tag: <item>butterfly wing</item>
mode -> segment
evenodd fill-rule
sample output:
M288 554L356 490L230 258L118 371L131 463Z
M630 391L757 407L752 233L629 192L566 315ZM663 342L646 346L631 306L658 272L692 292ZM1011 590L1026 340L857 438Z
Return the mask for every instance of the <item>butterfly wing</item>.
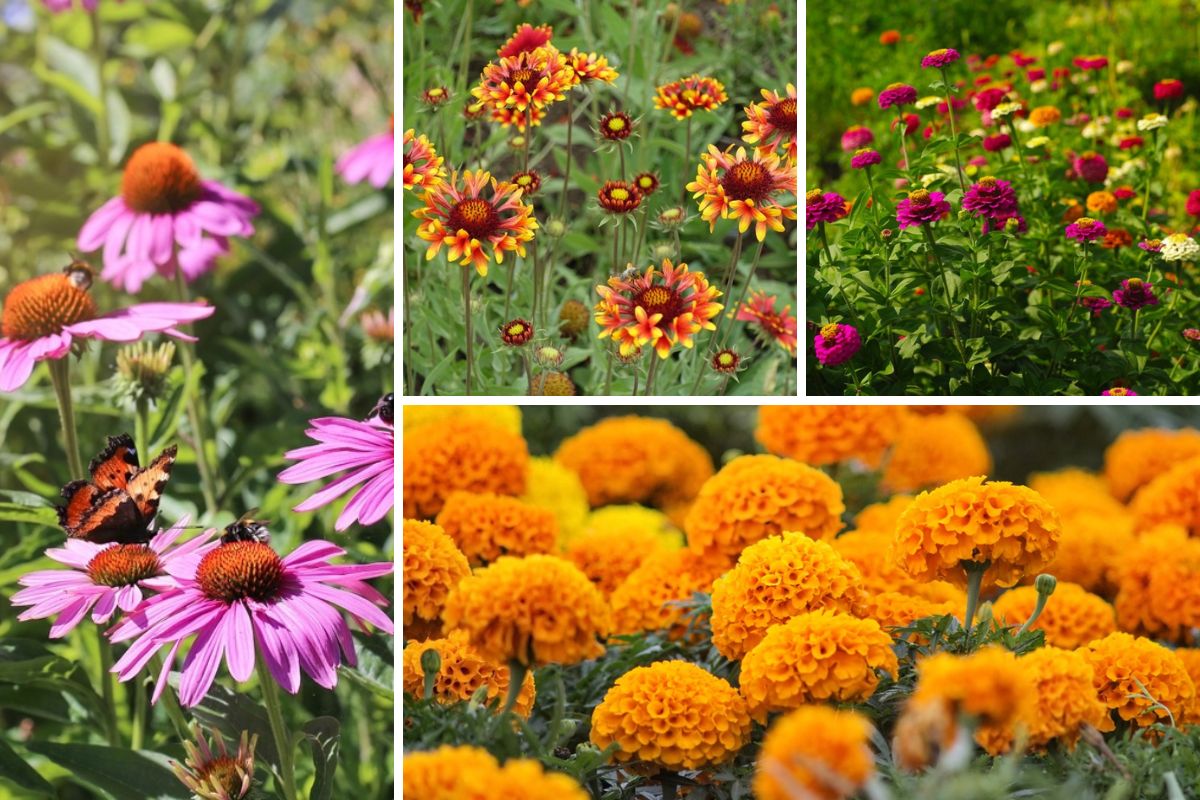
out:
M58 517L60 526L71 536L73 530L77 529L86 515L91 510L93 502L99 494L94 486L85 481L80 480L69 483L61 489L61 494L66 500L65 504L57 507Z
M128 492L147 527L157 513L162 491L169 479L171 470L176 458L177 448L172 446L165 450L145 468L137 471L129 481Z
M130 481L138 471L139 462L136 448L131 437L127 434L107 437L107 444L104 450L91 461L89 468L93 483L98 491L102 493L114 489L126 489Z
M106 492L93 495L87 507L73 524L64 526L70 538L81 539L97 544L104 544L112 542L128 543L145 542L150 538L146 523L132 497L123 489L114 488ZM83 493L95 490L86 484L68 500L66 513L60 512L60 518L70 519L74 500L76 510L82 501L75 500Z

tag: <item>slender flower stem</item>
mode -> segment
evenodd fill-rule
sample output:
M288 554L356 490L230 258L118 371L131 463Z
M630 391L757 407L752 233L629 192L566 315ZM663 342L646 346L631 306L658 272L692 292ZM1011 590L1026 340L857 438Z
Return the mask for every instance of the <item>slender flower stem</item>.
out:
M663 360L652 349L650 356L650 365L648 371L646 383L645 396L649 397L653 395L654 378L655 378L659 362Z
M281 793L285 800L298 800L295 784L294 771L294 749L291 737L284 720L276 684L268 669L264 655L260 652L256 660L256 669L279 760L279 775Z
M621 221L619 217L615 224L615 229L612 234L613 246L613 254L611 274L615 275L620 273L619 264L619 250L618 246Z
M524 369L527 382L527 388L526 395L533 395L533 378L529 356L526 348L522 347L522 360L524 365Z
M506 271L505 294L505 301L502 321L506 322L510 319L509 315L511 304L511 300L514 289L513 280L513 275L516 261L515 257L510 259ZM533 299L533 313L536 318L538 304L538 299L537 284L535 280L535 289Z
M148 712L147 688L141 680L136 680L129 685L134 695L134 715L131 732L130 747L133 751L141 750L144 746L144 737Z
M641 249L644 242L647 221L649 210L648 205L644 204L640 223L637 230L635 244L631 256L631 262L635 264L639 262Z
M407 259L402 257L403 329L403 343L407 356L405 360L405 373L407 393L410 397L416 393L415 380L415 367L413 355L415 350L412 340L412 326L410 308L410 299L411 289L407 266ZM434 355L431 347L431 357ZM432 327L428 328L432 332Z
M473 357L473 338L470 291L471 266L460 268L462 272L462 292L464 308L465 342L466 364L467 368L465 386L466 395L472 395Z
M604 395L607 396L611 395L611 387L613 368L613 360L614 360L611 346L606 347L607 353L607 362L604 385Z
M149 428L149 400L145 396L137 398L135 410L135 433L137 446L141 447L149 453L151 446Z
M765 239L759 242L752 264L741 292L738 300L730 309L735 315L747 296L761 258L765 243ZM718 349L724 348L728 343L729 337L734 329L731 324L725 328L717 348Z
M523 171L529 171L529 163L530 141L532 137L532 127L531 118L532 108L531 106L526 109L525 120L525 128L523 137L524 149Z
M963 169L962 169L958 142L956 132L954 112L950 86L945 67L941 67L940 71L942 75L943 83L946 90L946 95L951 133L954 146L954 150L956 167L956 172L961 191L965 192L965 185Z
M702 357L698 352L696 375L689 394L695 395L703 381L708 355L715 351L717 345L717 341L729 312L728 308L723 310L717 320L717 327L709 341L709 345ZM739 231L727 270L727 275L722 296L728 301L741 253L744 233Z
M566 95L567 111L567 132L565 148L565 162L563 178L563 186L561 194L558 216L561 221L565 215L568 192L568 183L572 160L572 134L574 126L574 119L572 115L572 96L569 90Z
M218 508L218 492L215 477L215 472L209 462L205 431L200 405L197 401L198 385L195 391L186 392L185 406L194 438L193 448L196 454L197 467L201 477L201 488L208 515L214 514ZM190 383L196 363L191 343L182 342L178 348L184 368L185 384ZM189 292L182 269L176 268L175 273L177 291L181 302L190 302Z
M466 7L466 12L463 18L462 26L456 36L456 43L460 34L466 37L462 46L457 89L461 91L466 88L472 42L473 12L474 0L467 0Z
M687 191L686 187L687 183L688 168L691 149L692 127L692 116L689 114L686 124L686 129L685 148L683 156L683 167L681 173L681 191L680 200L681 204L686 203L687 195Z
M619 178L621 181L625 181L626 169L625 165L624 148L619 142L617 146L619 157Z
M946 301L946 311L955 344L958 350L964 369L964 375L967 370L967 360L964 348L954 315L953 306L945 268L936 247L936 243L930 225L922 223L921 228L925 236L930 254L932 255L942 279Z
M513 658L508 661L509 673L509 686L504 705L501 710L501 715L509 713L515 704L529 670L528 666L517 659Z
M909 169L909 161L906 142L906 123L902 114L898 118L898 129L900 137L903 160L903 168L906 173Z
M48 364L58 408L69 472L72 480L78 480L86 477L79 453L73 408L69 380L69 355L65 358L50 360Z
M107 102L107 80L105 73L106 50L99 18L99 8L94 8L89 15L91 24L93 57L95 59L98 79L99 107L96 120L97 146L100 163L107 167L111 162L111 152Z
M116 746L119 742L119 734L117 720L117 710L115 697L116 691L116 675L110 671L114 663L112 647L100 625L93 625L98 643L100 674L99 678L101 686L103 703L105 708L105 723L107 731L107 737L110 745Z
M675 246L676 259L675 262L677 264L682 261L681 248L681 242L678 228L673 229L673 235Z
M967 601L965 622L965 631L969 635L972 629L973 622L978 603L983 576L991 562L962 561L961 565L967 574Z
M1067 337L1069 333L1069 327L1075 311L1078 306L1083 287L1085 285L1089 262L1088 258L1089 250L1087 243L1084 243L1080 269L1076 282L1076 289L1072 303L1068 310L1060 337L1060 342L1065 350L1067 343ZM1047 376L1054 377L1060 358L1056 355L1052 360Z

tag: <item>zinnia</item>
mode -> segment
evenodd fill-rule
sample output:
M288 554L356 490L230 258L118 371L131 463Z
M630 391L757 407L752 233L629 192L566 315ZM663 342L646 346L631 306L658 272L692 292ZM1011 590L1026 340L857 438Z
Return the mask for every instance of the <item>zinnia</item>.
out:
M1159 304L1159 298L1154 295L1153 284L1137 278L1122 279L1121 288L1113 290L1113 299L1118 305L1135 311L1147 306Z
M921 65L924 68L943 68L959 60L960 56L959 52L951 48L943 48L931 52L922 58Z
M878 96L877 101L880 108L885 109L895 106L901 106L915 103L917 99L917 91L913 86L901 83L894 83L888 85Z
M805 219L806 229L811 230L820 223L830 223L835 222L847 216L847 203L844 197L835 192L823 192L819 189L814 189L806 193Z
M847 129L843 134L841 138L841 146L844 151L849 152L862 148L870 144L875 140L873 134L867 127L860 125L854 125Z
M897 218L900 228L915 227L936 222L944 218L950 213L951 209L949 202L944 199L944 194L936 191L932 192L923 189L919 189L909 193L908 197L899 201L897 205Z
M844 323L830 323L823 326L818 334L813 339L816 357L823 366L837 366L850 360L861 348L861 338L857 330L854 326Z

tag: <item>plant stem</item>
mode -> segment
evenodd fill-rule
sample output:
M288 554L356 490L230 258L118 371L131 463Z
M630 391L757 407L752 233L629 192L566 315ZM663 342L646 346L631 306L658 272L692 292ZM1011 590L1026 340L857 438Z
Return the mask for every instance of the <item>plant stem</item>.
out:
M765 238L764 241L760 241L757 249L750 269L738 300L730 309L735 315L747 296L764 248L765 242ZM731 325L726 327L718 344L716 349L721 349L727 346L729 338L734 327Z
M79 453L69 380L69 354L63 358L51 360L48 364L59 413L63 436L63 443L71 480L78 480L86 477Z
M137 398L135 410L135 439L137 446L143 449L147 453L152 450L152 444L149 440L150 435L149 430L149 401L145 396Z
M523 346L522 351L522 357L527 383L528 384L527 388L526 395L533 395L533 379L531 367L527 350Z
M683 156L683 166L680 179L681 187L681 191L680 200L681 204L686 203L687 195L686 185L687 185L688 168L691 149L692 125L692 116L689 114L686 124L686 129L685 148Z
M457 89L460 91L464 90L467 84L467 73L469 66L472 38L474 0L467 0L465 13L459 33L465 36L461 51L460 64Z
M619 157L619 178L621 181L625 181L626 170L625 165L624 148L619 142L617 146Z
M971 631L974 617L977 607L983 576L991 562L962 561L961 565L967 573L967 601L965 621L965 631L969 635Z
M96 634L98 645L100 672L99 678L101 686L103 703L105 708L105 724L110 745L117 746L119 742L115 694L116 680L116 675L110 671L114 663L111 643L107 639L101 626L93 625L92 627Z
M104 166L110 166L111 152L107 103L107 80L105 73L106 50L102 34L102 28L99 18L99 11L96 7L89 14L91 24L93 56L95 60L98 78L99 108L96 121L97 131L97 145L100 163Z
M402 257L403 309L403 344L408 355L405 359L405 373L407 393L410 397L416 393L415 380L415 366L413 357L415 350L412 340L412 328L410 308L410 283L408 275L407 260ZM432 349L429 357L433 357Z
M501 710L501 715L509 713L514 706L529 670L528 666L517 659L513 658L508 661L509 673L509 686L504 705Z
M607 362L604 386L604 395L607 396L611 395L611 386L613 367L613 354L611 346L606 347L607 353Z
M526 109L525 122L525 128L523 138L524 147L523 170L528 172L529 168L529 163L530 141L532 137L532 127L531 116L532 108L531 106Z
M924 224L920 226L925 236L929 250L934 259L942 279L946 300L946 310L954 341L958 350L964 369L964 375L968 371L965 350L954 317L953 307L945 268L937 251L936 244L930 225Z
M144 745L144 736L148 709L147 688L141 680L135 680L129 686L134 695L134 715L131 734L130 747L133 751L141 750Z
M952 98L950 91L950 86L945 67L941 67L940 70L942 75L943 83L947 93L946 95L951 133L954 146L954 150L956 167L956 172L961 191L965 192L965 185L961 163L959 149L956 132Z
M515 255L509 262L506 270L505 299L504 311L502 317L502 322L507 322L510 318L509 314L511 305L511 298L514 290L513 281L513 277L516 260ZM533 298L533 313L536 317L538 302L537 284L535 280L535 290Z
M569 90L566 97L567 107L567 134L565 148L565 161L563 179L563 186L560 199L560 204L558 216L560 220L564 219L568 192L568 183L572 160L572 153L571 146L574 121L572 114L572 96Z
M275 744L279 759L279 775L283 800L297 800L294 773L294 749L291 737L284 720L277 687L268 669L265 658L260 651L256 660L256 669Z
M728 310L723 308L720 315L717 319L717 327L709 341L709 345L703 357L698 358L699 363L696 372L696 376L689 394L694 395L696 394L703 380L708 355L715 351L718 339L724 327ZM742 249L743 232L739 232L733 248L722 295L728 302Z
M902 114L898 118L898 129L900 137L903 160L903 168L906 173L909 169L909 162L906 141L906 123Z
M663 360L652 350L649 357L650 363L648 370L646 383L645 396L649 397L653 395L653 390L654 380L659 362Z
M462 292L464 308L465 342L467 374L466 372L465 391L468 396L472 394L473 358L473 338L470 291L471 266L460 268L462 272Z

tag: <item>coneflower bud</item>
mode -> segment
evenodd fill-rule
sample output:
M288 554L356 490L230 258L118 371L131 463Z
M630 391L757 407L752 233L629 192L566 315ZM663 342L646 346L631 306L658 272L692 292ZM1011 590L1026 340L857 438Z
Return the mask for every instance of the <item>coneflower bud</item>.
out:
M155 402L162 397L167 383L167 379L175 352L175 345L168 341L155 346L143 340L132 345L122 348L117 355L117 372L114 378L119 393L135 402L146 401Z
M199 726L193 726L193 732L196 740L183 743L188 756L184 763L171 762L171 767L178 779L200 800L240 800L249 796L254 786L254 751L257 741L257 735L251 736L246 731L242 731L236 755L229 755L220 732L212 731L214 748L210 748L209 744Z

